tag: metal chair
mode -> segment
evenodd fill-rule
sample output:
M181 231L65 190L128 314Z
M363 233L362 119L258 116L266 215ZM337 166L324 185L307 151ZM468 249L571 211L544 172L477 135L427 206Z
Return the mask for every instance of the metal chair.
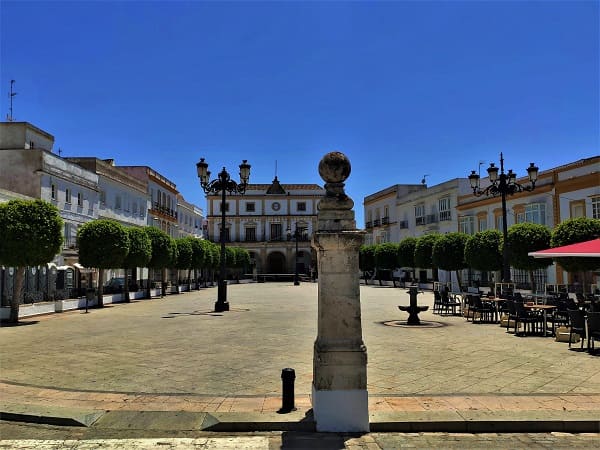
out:
M569 309L568 311L570 322L569 344L569 348L571 348L572 335L575 333L579 334L581 338L581 350L583 350L583 346L586 336L585 317L585 313L578 309Z
M589 312L586 317L587 325L587 344L589 353L593 353L595 349L594 343L595 339L600 341L600 312Z

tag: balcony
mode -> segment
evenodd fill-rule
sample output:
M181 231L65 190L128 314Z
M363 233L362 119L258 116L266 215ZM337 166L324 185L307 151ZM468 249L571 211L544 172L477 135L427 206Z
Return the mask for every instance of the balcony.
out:
M447 210L449 211L441 211L439 214L439 220L442 221L450 221L452 216L451 215L451 211Z
M366 221L366 228L368 229L372 228L373 224L372 226L372 221L368 221L367 223Z
M426 222L427 224L436 223L438 222L437 215L435 214L431 214L426 216Z
M373 226L375 227L380 226L380 221L381 220L377 219L373 221Z
M404 220L399 222L399 228L402 229L408 229L409 225L407 220Z
M389 217L385 216L387 217L383 217L381 220L382 225L388 225L389 223Z
M421 225L425 225L426 223L426 217L424 216L420 216L422 217L416 217L415 219L415 223L417 226Z
M173 218L177 219L177 211L174 210L165 206L160 205L158 202L155 202L152 211L161 213L163 215Z
M77 242L75 237L70 237L72 238L65 238L63 244L63 249L66 249L77 250Z

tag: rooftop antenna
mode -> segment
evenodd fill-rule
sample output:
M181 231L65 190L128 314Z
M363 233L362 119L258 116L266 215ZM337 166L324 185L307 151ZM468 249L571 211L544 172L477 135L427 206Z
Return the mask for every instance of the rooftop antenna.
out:
M10 89L9 96L10 102L9 113L7 116L7 121L12 122L14 121L13 112L13 97L17 95L17 93L13 91L13 85L15 82L15 80L10 80Z
M275 160L275 180L277 177L277 160Z
M423 177L421 181L421 184L425 185L426 183L426 177L430 175L429 174L425 174L424 176L423 174Z

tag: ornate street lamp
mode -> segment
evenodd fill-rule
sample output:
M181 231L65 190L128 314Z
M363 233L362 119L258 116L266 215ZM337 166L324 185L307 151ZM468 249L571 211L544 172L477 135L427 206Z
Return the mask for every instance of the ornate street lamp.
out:
M538 177L539 168L532 162L527 170L531 186L522 185L516 182L517 175L511 169L505 175L503 154L500 152L500 174L498 169L493 162L487 170L490 183L490 185L483 189L480 188L480 176L473 170L468 177L475 196L480 196L485 195L494 197L500 195L501 197L502 208L503 246L502 251L503 255L502 278L502 282L510 282L511 277L510 273L509 256L509 252L507 240L507 221L506 196L525 191L533 191Z
M245 159L239 167L240 184L231 179L229 174L224 166L216 179L210 181L210 172L204 158L201 158L197 165L197 173L200 180L200 184L206 194L217 194L221 193L221 217L220 240L221 245L220 262L220 274L218 288L218 298L215 304L215 312L229 311L229 304L227 301L226 258L226 248L225 244L226 232L226 193L235 194L235 193L244 194L246 190L250 175L250 166Z
M295 254L294 261L295 265L294 280L294 285L296 286L300 285L298 271L298 242L300 237L300 233L296 225L294 233L292 234L290 226L286 229L287 233L288 240L291 240L292 236L295 240Z

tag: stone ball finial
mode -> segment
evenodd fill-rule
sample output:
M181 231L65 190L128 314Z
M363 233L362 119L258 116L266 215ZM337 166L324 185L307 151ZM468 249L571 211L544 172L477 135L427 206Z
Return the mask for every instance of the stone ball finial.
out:
M327 153L321 160L318 167L318 170L321 177L326 183L343 183L349 176L351 172L351 165L349 160L346 155L338 151L332 151L334 152Z

